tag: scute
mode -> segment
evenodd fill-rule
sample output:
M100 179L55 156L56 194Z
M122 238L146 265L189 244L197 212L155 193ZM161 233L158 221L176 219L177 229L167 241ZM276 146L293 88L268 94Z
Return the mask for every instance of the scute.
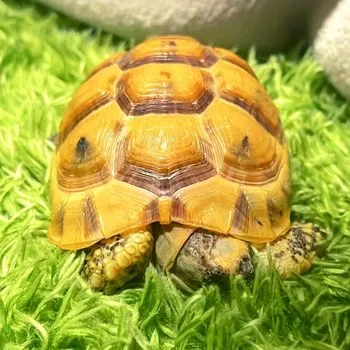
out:
M116 83L121 75L121 72L117 66L110 66L105 69L100 71L99 74L95 74L88 79L77 91L64 114L60 127L59 138L59 143L62 143L73 129L84 119L92 113L115 99L116 91Z
M116 145L122 122L121 119L121 112L115 102L111 102L98 110L90 114L89 117L80 122L71 132L69 136L60 146L57 151L55 159L57 170L57 178L58 186L68 192L85 190L90 187L105 183L111 176L112 171L111 156ZM82 139L85 143L85 150L83 156L79 150L79 143Z
M52 216L48 238L63 249L79 249L90 246L99 240L117 235L126 235L132 230L144 227L156 221L166 224L173 222L196 228L200 227L220 233L234 236L246 241L259 243L270 241L285 233L290 226L290 180L287 147L277 109L247 63L236 55L224 49L205 47L192 38L177 36L152 37L127 53L118 53L96 67L74 97L61 121L59 143L54 157L51 180Z
M200 162L205 156L203 146L200 139L201 135L199 126L196 119L192 118L187 115L163 115L151 114L142 118L136 118L130 121L129 125L130 133L125 139L124 148L124 163L132 164L141 168L149 169L163 174L167 174L182 167Z
M281 153L283 149L277 140L271 134L267 133L263 126L256 122L255 118L245 110L236 105L233 105L222 99L216 99L203 114L203 123L206 131L214 143L218 161L217 165L222 176L233 181L246 184L259 184L274 181L281 167Z
M246 71L250 74L257 79L255 74L251 67L249 66L247 62L237 55L235 54L231 51L221 48L213 48L213 49L218 56L222 59L231 63L236 66L237 66Z
M213 97L213 82L210 74L197 68L182 64L169 64L164 67L160 64L149 64L132 69L125 73L119 81L118 85L117 102L126 114L138 116L150 113L180 113L184 114L201 113L209 104Z
M247 72L224 61L219 61L211 70L211 71L215 79L220 97L230 102L239 106L253 116L268 132L282 142L283 134L279 117L278 111L265 90L262 85L258 83L256 79Z
M53 215L49 233L50 240L64 249L80 249L91 245L104 238L108 238L120 233L123 233L132 229L145 226L151 223L152 219L152 215L145 210L156 198L156 196L144 190L139 189L130 185L114 179L105 184L90 189L90 190L67 195L63 192L59 190L54 195L52 210Z
M117 179L147 190L159 196L171 196L181 188L206 179L216 174L215 166L210 145L201 136L200 124L196 116L172 114L174 115L149 115L143 118L132 119L128 124L129 133L125 137L122 145L116 155L115 175Z

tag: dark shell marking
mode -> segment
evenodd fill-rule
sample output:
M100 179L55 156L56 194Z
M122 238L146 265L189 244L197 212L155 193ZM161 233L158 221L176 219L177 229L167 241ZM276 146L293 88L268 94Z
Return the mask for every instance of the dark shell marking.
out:
M279 218L283 216L283 210L279 208L274 203L271 199L268 199L267 202L268 213L270 220L273 224L275 222L277 223L279 219Z
M100 226L100 222L97 216L97 215L93 200L91 196L87 196L84 201L83 207L84 219L84 235L87 240L91 237L92 239L96 239L96 232L99 236L101 230Z
M207 144L203 140L202 144L205 151L205 157L200 162L189 165L182 166L177 169L164 174L156 171L130 164L125 161L125 158L118 153L116 158L117 170L115 176L117 180L123 181L136 186L147 190L159 196L172 196L177 190L198 182L208 179L217 173L211 159L212 157L211 151ZM126 137L121 144L120 149L126 149L130 138Z
M149 204L147 206L145 210L145 221L147 222L151 222L153 223L159 221L159 200L157 199L155 200L154 200Z
M176 220L178 218L183 218L185 214L185 207L183 203L177 198L173 198L172 209L172 218Z
M249 153L250 145L248 136L246 136L242 139L241 144L239 148L237 152L236 150L236 155L243 158L249 158Z
M232 94L222 90L221 95L223 99L236 105L243 109L251 115L265 130L278 139L281 144L284 136L282 126L279 120L277 127L273 127L269 121L269 118L265 117L260 110L259 106L256 106L249 101L246 101L240 97L232 95Z
M148 169L138 167L130 164L124 163L122 167L115 176L116 179L136 186L147 190L159 196L171 196L180 189L201 181L208 179L216 174L215 168L204 159L201 163L185 166L164 175Z
M76 158L78 162L81 162L85 160L90 150L90 145L86 138L85 137L81 137L77 143L76 150Z
M247 198L243 192L240 192L240 194L237 200L235 207L235 213L233 218L232 227L237 230L241 232L247 232L248 228L249 220L249 203L247 199Z
M65 208L63 204L58 211L57 215L58 229L58 233L59 237L62 237L63 233L64 224L64 220Z

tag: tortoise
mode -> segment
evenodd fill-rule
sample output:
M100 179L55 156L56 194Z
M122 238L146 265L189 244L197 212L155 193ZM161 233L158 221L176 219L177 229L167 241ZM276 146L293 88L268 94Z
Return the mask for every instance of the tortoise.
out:
M256 254L262 262L272 261L281 275L285 277L308 270L316 254L316 246L321 237L320 230L313 224L291 223L291 184L287 145L277 108L246 61L226 49L204 46L192 37L164 35L149 38L128 52L119 52L96 66L72 99L61 121L56 150L53 161L51 181L52 218L49 230L49 240L62 249L71 250L87 249L87 253L83 272L93 289L110 293L142 273L152 259L182 287L191 290L211 281L222 281L231 275L253 275Z

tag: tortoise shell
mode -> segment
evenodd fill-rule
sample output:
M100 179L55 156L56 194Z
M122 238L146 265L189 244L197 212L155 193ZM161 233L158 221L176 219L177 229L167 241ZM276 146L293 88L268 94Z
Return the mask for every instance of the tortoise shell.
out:
M74 250L90 246L105 238L121 235L156 222L166 225L173 222L231 235L246 241L258 243L270 241L285 233L290 226L290 183L287 145L284 138L278 111L248 64L230 51L204 46L192 38L179 36L151 37L128 52L120 52L98 65L78 90L65 113L60 126L59 140L53 162L51 183L52 219L49 231L49 239L61 248Z

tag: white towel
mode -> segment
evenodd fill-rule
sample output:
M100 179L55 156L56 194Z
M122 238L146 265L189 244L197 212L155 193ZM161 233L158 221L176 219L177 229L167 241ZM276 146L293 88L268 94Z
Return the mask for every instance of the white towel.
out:
M308 33L313 32L315 57L323 66L331 81L345 97L350 98L350 0L190 0L126 0L36 0L81 21L103 28L125 38L132 38L139 41L152 34L169 33L179 33L191 35L199 39L204 43L213 44L230 48L235 47L246 49L253 45L260 49L267 51L274 51L290 47L294 40L308 37Z
M253 45L263 50L279 50L283 48L287 48L292 39L300 37L300 33L304 31L307 17L314 2L321 2L330 0L195 0L126 0L37 0L83 22L99 26L125 38L133 38L139 41L152 34L167 33L183 33L191 35L206 43L213 44L230 48L235 47L246 49Z
M328 75L330 80L334 85L346 98L350 99L350 0L342 0L336 4L323 22L318 24L313 46L315 58L319 61Z

